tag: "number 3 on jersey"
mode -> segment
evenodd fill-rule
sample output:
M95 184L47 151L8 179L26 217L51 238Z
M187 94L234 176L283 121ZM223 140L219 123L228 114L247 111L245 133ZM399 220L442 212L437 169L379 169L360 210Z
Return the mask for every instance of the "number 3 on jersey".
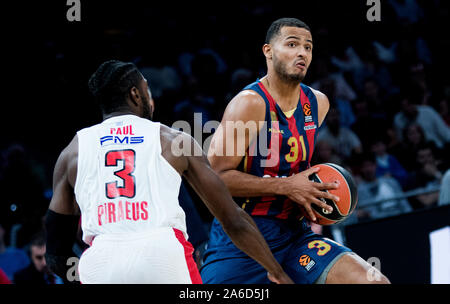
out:
M115 175L120 178L123 182L123 186L118 186L118 181L110 182L105 184L106 188L106 196L111 199L119 197L124 197L133 198L135 195L135 178L132 174L135 169L135 151L130 149L124 150L113 150L106 153L105 158L105 166L108 167L114 166L115 167L119 165L117 161L121 161L123 165L122 169L114 172L114 176Z

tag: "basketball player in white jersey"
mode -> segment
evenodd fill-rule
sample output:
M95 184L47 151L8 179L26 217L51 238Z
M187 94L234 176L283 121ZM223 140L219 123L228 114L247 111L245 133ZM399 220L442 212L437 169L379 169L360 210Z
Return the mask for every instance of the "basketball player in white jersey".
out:
M268 272L268 278L277 283L292 283L275 259L252 219L233 200L224 184L211 168L203 153L194 153L193 148L201 152L200 146L189 135L151 121L154 105L147 82L134 64L117 61L107 61L100 66L89 81L89 87L102 109L104 122L79 131L60 155L55 166L53 181L53 196L46 216L47 246L46 260L50 268L61 277L66 278L68 268L67 259L73 255L72 249L81 215L82 239L91 246L81 255L78 271L81 283L201 283L199 272L192 257L193 247L187 240L185 215L177 200L182 176L189 182L238 247L262 265ZM172 142L181 138L190 145L181 147L185 153L180 156L172 150Z

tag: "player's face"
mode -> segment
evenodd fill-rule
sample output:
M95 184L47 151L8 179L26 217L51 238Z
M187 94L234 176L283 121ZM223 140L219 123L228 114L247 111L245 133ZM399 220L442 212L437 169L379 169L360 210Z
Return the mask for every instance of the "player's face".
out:
M311 33L307 30L303 28L293 27L282 27L278 36L272 41L272 51L273 49L272 57L274 69L281 78L293 82L299 82L303 80L306 75L307 70L312 60L312 50L313 46Z
M142 116L151 120L153 117L154 107L155 109L154 101L151 95L151 93L146 79L144 78L143 78L140 85L142 93L142 112L143 112Z

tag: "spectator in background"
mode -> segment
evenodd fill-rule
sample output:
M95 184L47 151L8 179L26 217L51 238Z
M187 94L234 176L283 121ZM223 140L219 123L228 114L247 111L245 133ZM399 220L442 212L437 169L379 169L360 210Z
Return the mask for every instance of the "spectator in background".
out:
M450 169L447 169L442 179L439 196L438 204L439 206L448 205L450 204Z
M385 93L381 92L380 87L375 79L371 78L367 78L363 84L363 97L368 103L369 110L371 117L378 120L385 121L389 118L387 114L391 112L391 105L386 101L388 100L384 97Z
M450 101L448 97L449 96L442 96L438 99L437 106L438 112L441 116L449 128L450 126L450 107L449 109Z
M6 231L9 231L13 225L18 224L20 227L17 232L17 240L16 247L21 248L30 242L32 235L42 227L41 218L44 215L49 202L44 195L44 177L38 173L39 164L33 162L30 151L20 144L11 144L5 151L5 162L2 176L0 182L0 191L2 194L2 199L0 202L0 221ZM26 184L26 190L23 189Z
M437 188L441 184L441 180L443 176L443 173L441 168L442 162L436 159L434 152L434 146L429 143L424 143L417 148L416 155L416 169L414 172L414 182L409 186L413 189L421 188L425 190L429 190ZM434 206L437 204L439 194L438 190L433 192L418 195L411 198L411 203L413 208L417 209Z
M202 129L204 124L208 121L219 119L217 107L220 107L220 101L224 97L220 94L225 94L221 84L222 82L221 75L219 72L219 65L215 57L209 53L200 53L193 57L191 64L191 73L187 80L186 91L186 95L184 99L175 104L173 110L174 120L183 120L188 122L192 129L198 128ZM198 121L194 120L194 113L202 113L202 121Z
M335 97L340 99L347 100L351 102L357 98L357 94L349 84L345 78L342 72L337 71L333 71L333 67L328 60L326 60L319 58L316 62L313 68L314 68L317 75L318 80L312 83L311 87L320 91L320 87L325 83L331 80L333 83L335 90Z
M358 221L372 219L377 219L409 212L413 209L411 207L406 199L390 199L403 194L401 186L394 178L387 176L377 176L376 172L377 168L375 154L366 152L359 157L360 170L359 174L361 179L358 185L358 204L355 211L356 215Z
M341 73L350 73L352 82L355 86L357 91L361 91L363 88L363 81L367 75L365 73L365 68L363 60L359 56L354 48L350 46L345 49L343 56L340 57L336 56L332 56L330 60L332 64L338 68Z
M407 125L414 122L421 126L422 130L424 131L425 139L434 142L438 148L442 148L450 142L450 128L445 123L441 117L432 107L425 105L419 105L418 102L422 99L420 95L410 91L408 96L405 94L401 102L401 111L396 114L394 118L394 123L398 136L403 139L403 131Z
M30 260L24 250L17 248L10 247L6 247L4 236L5 236L5 232L4 228L0 225L0 269L2 269L10 280L12 280L14 275L17 271L22 270L30 264Z
M318 89L326 95L329 99L332 102L336 105L339 110L340 116L340 123L342 127L350 128L355 121L355 116L353 112L352 106L349 100L337 96L335 81L331 78L324 78L321 82ZM326 120L325 123L326 125Z
M419 146L427 142L424 132L422 128L419 124L415 123L410 123L403 129L402 136L403 139L401 143L401 147L397 151L397 155L396 155L406 170L411 172L416 169L416 153Z
M417 62L410 64L409 69L410 86L417 90L416 94L422 98L416 102L420 105L430 105L430 99L432 95L431 89L427 80L426 70L424 64L421 62Z
M416 0L388 0L388 4L393 8L398 20L403 24L412 25L417 23L425 17L421 8L418 4Z
M46 248L46 241L43 233L37 233L33 238L30 244L29 252L32 263L28 267L21 270L15 273L14 278L14 284L33 284L37 285L50 284L62 284L63 280L51 272L48 268L46 264L45 256Z
M252 71L248 69L244 68L239 68L235 70L234 70L232 74L231 75L231 80L229 92L227 93L225 98L227 102L229 101L244 88L248 85L246 84L253 82L257 78L255 73Z
M150 80L149 86L151 86L152 90L152 97L155 99L159 99L165 92L170 91L178 91L181 87L181 79L178 75L176 69L170 66L164 66L159 68L155 67L146 66L139 69L145 78Z
M354 107L354 111L356 119L355 123L352 125L351 130L360 138L364 145L368 144L367 140L371 138L372 136L376 136L378 132L378 128L376 126L384 125L384 121L381 120L372 115L369 107L369 103L367 99L359 98L361 99L356 99L353 103Z
M323 140L319 140L315 145L315 150L311 160L312 165L313 164L328 163L334 163L342 166L343 162L341 158L336 154L333 148L327 141Z
M376 160L376 176L379 177L383 176L386 177L392 177L398 181L402 188L406 187L409 179L409 175L408 173L399 162L396 157L392 155L387 153L386 145L384 141L379 137L374 137L371 144L370 149L371 152L374 153Z
M326 125L320 128L317 138L317 141L325 141L329 143L338 156L344 160L352 155L352 153L362 153L362 147L361 142L357 135L350 129L345 127L342 127L340 121L340 114L339 110L336 105L332 104L326 117Z

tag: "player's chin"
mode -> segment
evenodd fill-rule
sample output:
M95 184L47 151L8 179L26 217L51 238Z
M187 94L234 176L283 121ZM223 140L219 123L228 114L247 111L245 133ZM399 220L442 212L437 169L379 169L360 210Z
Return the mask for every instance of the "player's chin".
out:
M305 79L306 73L294 73L290 75L290 78L292 81L299 82L303 81L304 77Z

